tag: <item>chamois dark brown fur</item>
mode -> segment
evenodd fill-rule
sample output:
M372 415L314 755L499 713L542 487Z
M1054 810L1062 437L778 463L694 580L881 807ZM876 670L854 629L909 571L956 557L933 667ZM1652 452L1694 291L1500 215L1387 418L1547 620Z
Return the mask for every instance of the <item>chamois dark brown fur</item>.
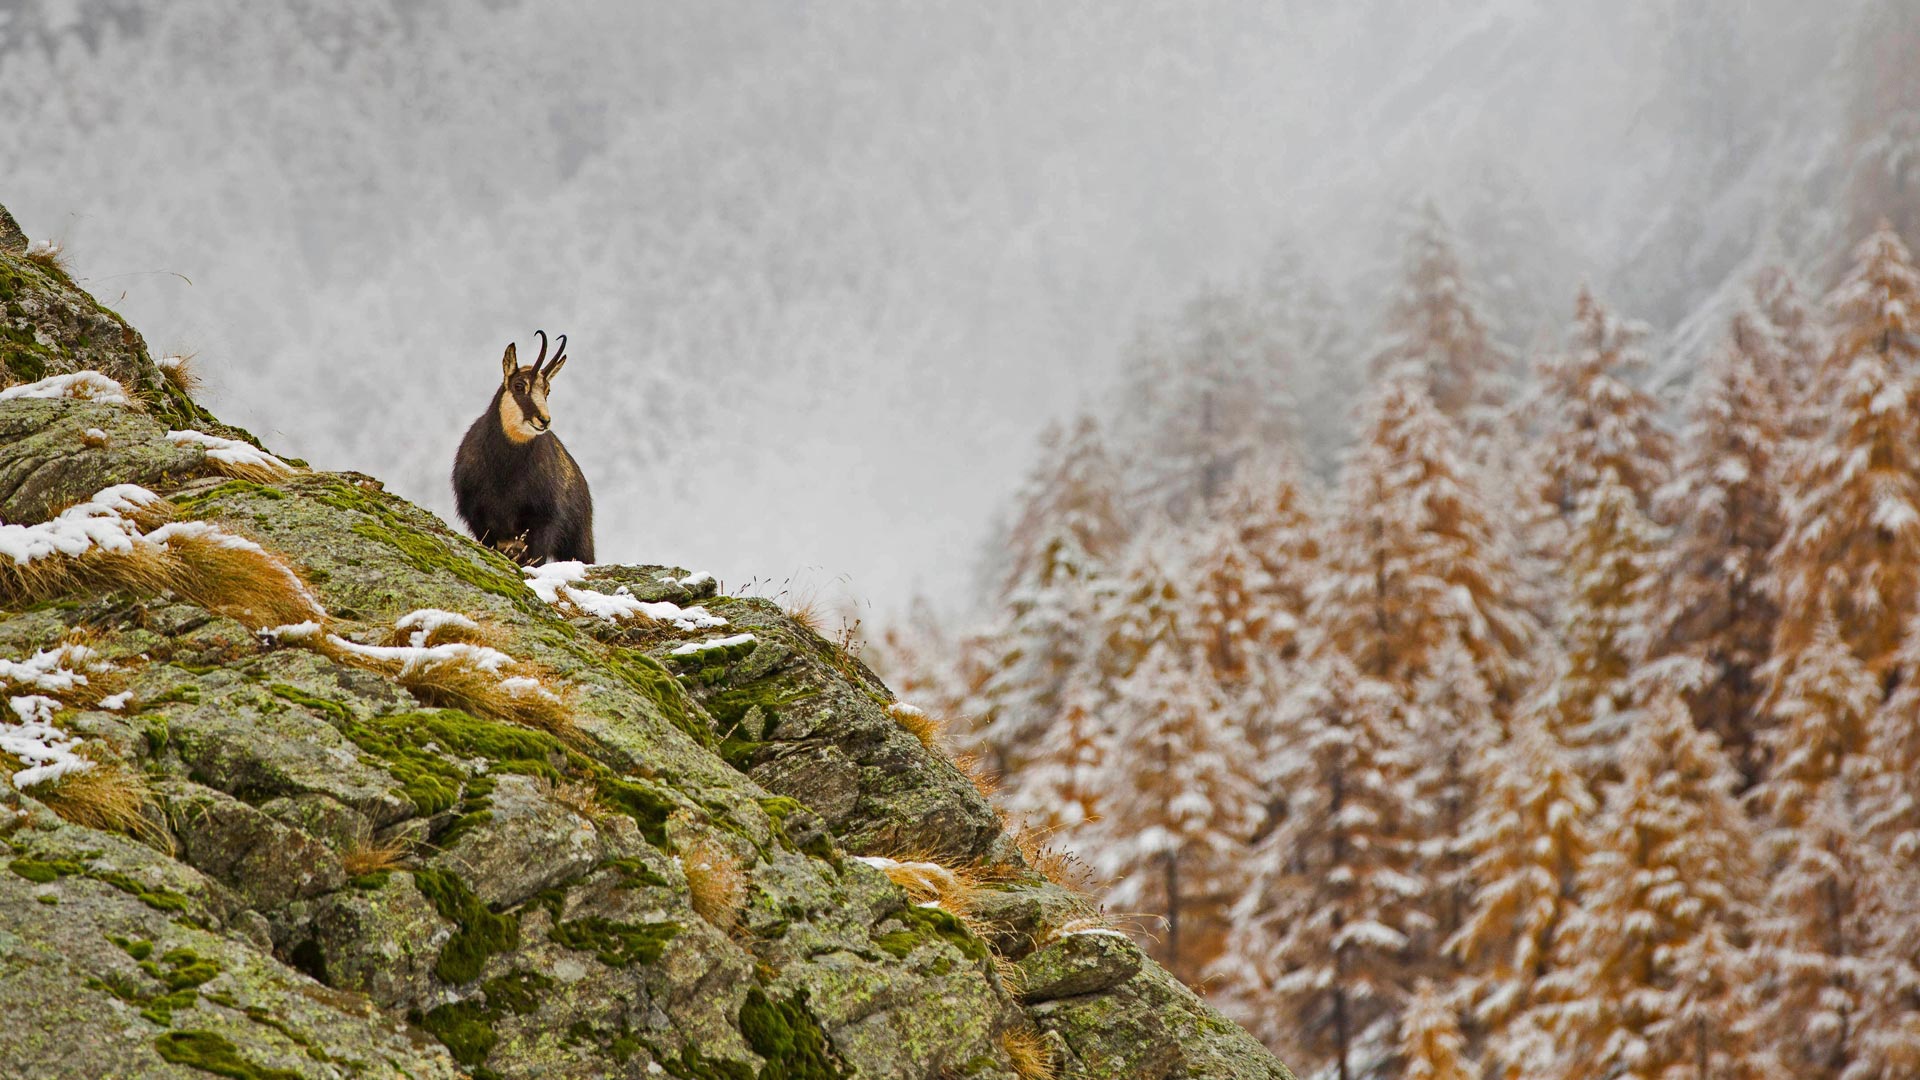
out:
M486 412L469 427L457 452L452 478L458 513L478 541L501 551L523 565L569 560L594 562L591 498L587 482L573 457L552 432L547 400L552 380L565 363L566 336L560 334L552 361L547 360L547 338L542 330L540 356L530 368L518 364L515 344L509 344L502 359L502 380Z

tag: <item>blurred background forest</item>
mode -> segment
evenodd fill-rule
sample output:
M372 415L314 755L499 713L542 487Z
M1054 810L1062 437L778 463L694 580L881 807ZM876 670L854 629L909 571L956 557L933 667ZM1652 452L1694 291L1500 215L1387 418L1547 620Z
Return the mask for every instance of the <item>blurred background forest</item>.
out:
M362 469L445 514L451 446L490 393L500 346L538 325L570 333L575 361L555 393L556 422L596 486L602 557L704 567L851 633L1008 812L1078 858L1094 888L1158 956L1270 1042L1305 1076L1892 1080L1920 1075L1920 558L1920 126L1920 7L1899 0L1351 3L599 4L9 0L0 4L0 191L31 234L61 241L82 282L170 351L198 353L214 409L319 465Z

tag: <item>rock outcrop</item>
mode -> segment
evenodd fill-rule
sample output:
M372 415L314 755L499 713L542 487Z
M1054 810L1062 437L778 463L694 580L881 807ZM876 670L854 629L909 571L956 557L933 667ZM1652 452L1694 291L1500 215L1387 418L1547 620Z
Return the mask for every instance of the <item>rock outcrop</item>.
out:
M169 504L141 509L298 575L275 587L192 564L179 526L124 525L131 552L56 552L0 583L0 669L16 736L37 708L89 764L21 789L0 778L0 1078L679 1077L688 1080L1016 1077L1126 1078L1290 1078L1285 1068L1100 921L1088 902L1033 872L967 776L896 721L891 693L861 662L764 599L718 596L713 580L675 568L627 565L545 577L538 595L519 568L359 474L317 472L267 456L247 433L222 425L150 359L139 334L37 255L0 209L0 369L14 386L94 370L125 393L0 399L0 523L37 527L112 485L140 485ZM277 587L314 613L292 630L257 591ZM0 749L0 775L31 764ZM920 892L915 873L956 883Z

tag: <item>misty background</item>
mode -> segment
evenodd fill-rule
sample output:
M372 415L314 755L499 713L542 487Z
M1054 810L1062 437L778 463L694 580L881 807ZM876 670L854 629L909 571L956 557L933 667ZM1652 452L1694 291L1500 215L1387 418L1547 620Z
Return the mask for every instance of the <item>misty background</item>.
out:
M1039 429L1113 394L1129 342L1207 290L1285 258L1319 283L1312 300L1355 329L1375 323L1399 260L1399 220L1428 199L1453 223L1507 342L1528 356L1554 341L1583 279L1653 329L1658 385L1677 385L1756 265L1824 258L1860 233L1834 194L1857 179L1861 115L1891 129L1914 121L1874 106L1899 58L1875 54L1875 20L1904 17L1894 2L1175 2L561 2L0 0L0 197L31 235L62 241L80 282L144 331L156 352L197 352L213 410L321 468L362 470L452 519L447 474L458 436L487 403L505 342L565 331L573 360L554 388L555 424L594 485L601 558L707 568L732 587L804 577L892 612L918 591L950 604L966 597L984 537L1030 461ZM1338 448L1354 376L1324 371L1294 389L1318 458Z

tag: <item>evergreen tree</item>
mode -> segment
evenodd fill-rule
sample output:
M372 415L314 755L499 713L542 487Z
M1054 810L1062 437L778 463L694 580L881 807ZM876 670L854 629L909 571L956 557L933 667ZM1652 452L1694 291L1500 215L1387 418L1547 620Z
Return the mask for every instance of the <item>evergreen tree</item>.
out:
M1418 848L1418 867L1431 885L1431 911L1437 941L1422 944L1421 952L1430 955L1462 926L1470 907L1474 890L1471 869L1473 853L1467 841L1468 824L1475 816L1483 780L1482 764L1501 742L1502 730L1491 696L1466 650L1455 643L1440 651L1432 673L1415 685L1412 738L1425 752L1419 755L1414 781L1422 803L1432 810Z
M1397 1004L1405 999L1418 968L1415 942L1432 931L1427 883L1417 872L1417 844L1428 810L1418 798L1406 698L1393 686L1364 674L1354 662L1333 648L1315 653L1288 709L1293 743L1276 767L1278 788L1288 793L1285 815L1250 857L1252 880L1233 909L1227 949L1211 970L1222 980L1222 1000L1261 1038L1287 1047L1308 1073L1326 1067L1343 1080L1368 1072L1363 1047L1383 1048L1392 1042Z
M1535 985L1549 973L1559 936L1578 904L1577 882L1593 850L1596 804L1585 780L1554 736L1534 718L1516 721L1512 737L1485 758L1481 804L1461 838L1471 858L1470 875L1477 886L1467 918L1447 947L1467 963L1470 983L1479 1002L1474 1015L1489 1030L1491 1055L1516 1075L1526 1053L1508 1034L1509 1023L1532 1004Z
M1911 628L1897 657L1898 687L1870 719L1867 755L1879 766L1861 790L1864 824L1884 840L1890 853L1899 859L1920 859L1920 635Z
M1704 675L1687 696L1695 721L1719 737L1750 785L1759 772L1755 725L1763 690L1759 672L1768 659L1779 610L1769 588L1768 559L1783 530L1778 457L1789 434L1777 404L1782 400L1759 372L1754 357L1774 347L1741 331L1737 319L1733 343L1713 356L1696 386L1684 449L1673 481L1659 493L1660 517L1675 524L1676 533L1666 559L1655 632L1656 654L1689 658L1699 664Z
M1658 571L1658 533L1637 509L1633 492L1608 468L1579 496L1571 524L1573 530L1567 568L1571 591L1563 632L1564 654L1559 673L1535 707L1590 777L1597 779L1616 776L1616 760L1632 694L1629 678L1648 653L1647 629Z
M1402 283L1387 314L1388 343L1373 359L1376 374L1410 366L1417 371L1430 398L1445 415L1465 425L1477 421L1480 413L1504 396L1503 377L1511 363L1511 354L1495 340L1482 310L1484 305L1468 278L1451 231L1431 200L1420 205L1406 239Z
M1190 566L1193 627L1213 674L1224 687L1238 689L1255 680L1257 666L1275 651L1276 636L1291 637L1290 614L1275 609L1276 589L1262 564L1243 543L1238 523L1230 517L1200 533Z
M1098 568L1070 531L1062 529L1043 544L1028 567L1029 578L1016 583L1006 596L1007 609L1002 624L987 640L988 668L977 696L979 740L999 776L1010 777L1034 753L1034 745L1051 724L1061 708L1063 688L1072 671L1086 660L1088 628L1096 624L1099 609Z
M1387 376L1368 409L1366 438L1351 457L1342 477L1341 505L1326 543L1326 569L1312 599L1316 623L1367 675L1387 681L1409 695L1418 679L1431 672L1439 651L1454 641L1464 646L1498 703L1504 706L1521 685L1536 629L1519 598L1509 543L1486 508L1471 471L1460 458L1458 433L1431 403L1412 369L1401 368Z
M1210 285L1188 303L1169 327L1141 337L1126 362L1122 377L1121 424L1150 496L1160 508L1182 521L1221 497L1238 466L1261 448L1288 443L1291 396L1286 377L1288 356L1259 323L1257 311L1247 297L1234 290Z
M1567 924L1557 946L1556 969L1541 981L1533 1018L1555 1040L1555 1054L1536 1075L1558 1080L1606 1080L1726 1076L1744 1060L1731 967L1755 883L1750 825L1732 794L1737 777L1711 734L1697 730L1677 694L1664 690L1655 693L1625 744L1622 781L1608 788L1597 848L1581 872L1582 906Z
M1802 293L1794 275L1783 266L1766 266L1754 278L1750 303L1734 316L1730 344L1735 352L1749 360L1782 422L1797 439L1816 432L1823 417L1817 402L1809 397L1810 386L1824 350L1817 313Z
M1259 793L1250 776L1250 753L1223 695L1204 662L1183 654L1177 641L1155 642L1137 669L1118 688L1113 746L1102 777L1106 810L1095 865L1111 882L1106 901L1128 911L1161 915L1165 933L1147 947L1176 975L1195 980L1217 947L1224 908L1239 881L1245 843L1261 819Z
M1403 1080L1477 1080L1478 1070L1467 1055L1465 1041L1453 1010L1431 982L1421 979L1402 1019L1400 1048Z
M1321 557L1317 502L1304 486L1298 468L1286 454L1270 451L1257 457L1238 473L1219 514L1263 572L1265 606L1268 616L1267 636L1278 654L1289 656L1298 650L1306 619L1310 592L1318 572Z
M1761 916L1756 922L1749 983L1753 1015L1748 1027L1769 1058L1769 1073L1821 1080L1888 1080L1911 1076L1920 1053L1920 973L1913 967L1911 923L1913 896L1898 889L1898 871L1878 847L1864 838L1845 783L1824 787L1802 808L1798 825L1774 830L1768 840L1778 853Z
M1834 340L1814 386L1829 415L1825 436L1792 466L1786 530L1774 559L1783 613L1776 637L1775 654L1794 651L1830 610L1853 652L1877 674L1890 664L1906 619L1920 597L1920 390L1913 381L1920 352L1915 320L1920 320L1920 278L1903 243L1885 227L1858 247L1854 269L1826 300Z
M1658 402L1632 382L1646 365L1639 343L1647 331L1643 324L1618 320L1584 286L1578 295L1568 351L1540 372L1543 400L1544 502L1564 516L1572 513L1582 494L1611 469L1633 495L1638 509L1649 513L1652 496L1669 476L1673 454L1672 437L1660 426Z
M1084 554L1082 565L1111 564L1120 557L1130 533L1122 505L1122 487L1118 467L1109 453L1097 421L1082 415L1068 428L1051 424L1041 437L1041 459L1015 500L1016 513L1005 542L1007 553L1000 585L1002 598L1052 572L1047 563L1055 560L1054 549L1065 542Z
M1099 841L1094 827L1103 815L1108 777L1106 767L1112 755L1113 731L1101 721L1109 691L1094 680L1092 668L1082 664L1071 673L1061 693L1060 708L1034 743L1030 757L1015 775L1003 779L998 801L1013 818L1030 827L1043 829L1069 849L1091 850Z
M1842 781L1851 787L1865 782L1880 769L1870 754L1872 722L1880 706L1880 684L1847 646L1834 619L1822 619L1809 640L1785 659L1776 677L1780 688L1772 708L1773 725L1760 736L1771 763L1765 780L1754 790L1754 799L1775 824L1791 829L1799 826L1828 786Z
M1316 476L1330 476L1352 438L1350 421L1353 402L1358 398L1365 373L1341 316L1346 307L1294 246L1282 241L1268 251L1250 288L1252 313L1261 350L1273 360L1274 369L1290 390L1291 428L1300 454ZM1275 445L1270 443L1256 451L1272 452Z

